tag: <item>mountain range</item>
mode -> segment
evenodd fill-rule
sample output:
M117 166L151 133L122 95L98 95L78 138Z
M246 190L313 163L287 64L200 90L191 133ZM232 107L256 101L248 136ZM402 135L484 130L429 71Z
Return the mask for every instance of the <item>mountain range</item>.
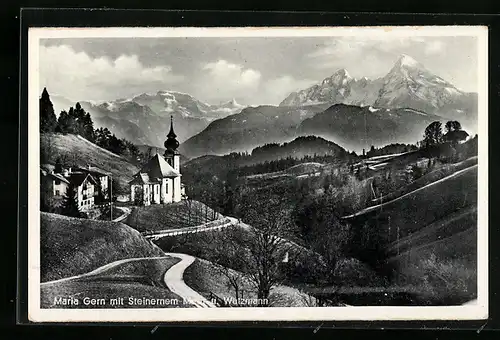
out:
M96 127L107 127L120 138L125 138L135 143L161 147L169 130L170 124L170 116L174 118L176 135L181 142L200 132L212 121L238 112L245 107L237 103L234 99L217 105L211 105L200 101L188 94L174 91L159 91L155 93L144 93L130 98L98 103L86 101L79 101L83 108L90 113ZM62 110L67 110L76 103L61 96L53 95L51 99L57 114Z
M280 143L287 142L299 136L314 135L330 140L349 150L361 152L363 148L368 149L372 145L380 147L390 143L415 143L421 139L426 126L436 120L444 122L449 119L459 120L465 128L473 132L477 124L477 94L461 91L448 82L430 72L421 64L407 55L402 55L386 76L372 80L365 77L358 79L351 77L345 69L338 70L320 83L306 89L292 93L278 106L261 106L244 108L240 113L212 122L203 131L184 142L180 147L181 152L188 157L196 157L208 154L222 154L234 151L248 151L257 146L269 143Z
M362 106L372 106L376 108L408 108L445 117L459 120L465 123L474 123L477 119L477 94L462 91L447 81L427 70L424 65L407 55L401 55L395 64L385 76L373 80L365 77L359 79L351 77L345 69L338 70L331 76L325 79L320 83L299 91L291 93L281 102L279 106L303 106L320 103L343 104Z
M179 149L188 159L204 155L220 155L232 152L250 151L254 148L265 144L289 142L299 136L316 135L334 142L349 150L359 152L372 146L380 147L390 143L414 143L421 139L425 127L433 121L458 120L469 133L474 134L477 130L477 94L465 92L430 71L410 56L402 55L385 76L376 79L352 78L346 69L339 70L319 83L308 88L292 93L277 106L266 105L245 107L233 100L215 105L205 103L188 94L174 91L159 91L155 93L144 93L130 98L98 103L80 101L83 108L91 114L96 127L107 127L120 138L125 138L139 145L162 147L170 122L170 115L174 118L175 130L181 144ZM62 97L51 96L56 112L76 104Z

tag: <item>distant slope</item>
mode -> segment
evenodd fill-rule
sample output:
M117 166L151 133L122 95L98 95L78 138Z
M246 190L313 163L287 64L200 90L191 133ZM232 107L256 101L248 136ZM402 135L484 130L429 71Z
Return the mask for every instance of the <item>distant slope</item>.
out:
M315 156L336 156L340 159L345 159L348 155L347 151L341 146L331 141L315 136L300 136L291 141L280 144L267 144L253 149L251 153L251 162L247 162L247 164L257 163L290 157L300 159L306 156L312 157Z
M204 155L220 155L232 152L236 152L249 151L258 146L268 143L280 143L292 140L296 137L296 128L303 120L325 109L325 105L310 106L303 108L294 108L270 106L247 107L239 113L220 119L214 121L201 132L182 143L179 149L181 153L190 158L195 158Z
M40 260L41 282L50 281L81 274L91 271L108 263L127 258L164 256L161 250L142 237L139 232L122 223L73 218L42 212L41 217L40 243L41 247Z
M128 192L128 183L134 174L140 170L137 167L121 157L90 142L80 136L69 134L52 134L46 133L41 135L40 140L40 146L43 152L48 155L50 163L54 164L58 157L65 158L68 163L72 165L86 166L89 164L111 173L114 179L118 181L123 193Z
M201 180L214 176L223 176L229 171L247 166L262 165L269 161L285 160L288 165L281 167L281 171L296 164L305 156L313 157L316 156L330 156L332 160L343 161L350 157L345 149L334 143L319 137L311 136L303 136L282 144L268 144L254 148L250 154L245 155L229 154L223 156L207 155L192 159L183 165L183 174L185 182L193 185ZM250 171L244 171L248 174L263 173L255 169L245 169ZM279 169L270 170L265 172L276 171ZM289 157L294 158L289 162Z
M363 107L341 104L336 104L310 118L304 120L298 128L297 133L301 135L316 135L335 142L347 149L359 152L364 148L368 151L371 145L382 146L392 143L408 143L413 144L422 139L423 131L432 121L445 121L444 118L411 109L375 109L371 107Z

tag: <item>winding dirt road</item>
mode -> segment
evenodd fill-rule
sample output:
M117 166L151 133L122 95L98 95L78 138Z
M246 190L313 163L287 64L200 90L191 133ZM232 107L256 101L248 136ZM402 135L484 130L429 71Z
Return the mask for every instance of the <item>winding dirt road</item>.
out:
M212 308L217 306L186 285L183 279L184 271L194 262L195 258L192 256L186 254L176 253L166 253L166 255L182 260L165 272L164 281L170 291L180 296L189 303L201 308Z

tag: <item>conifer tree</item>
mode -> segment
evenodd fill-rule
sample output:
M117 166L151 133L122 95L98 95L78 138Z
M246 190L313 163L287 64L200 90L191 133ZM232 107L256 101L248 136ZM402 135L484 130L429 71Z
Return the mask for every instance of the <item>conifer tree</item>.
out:
M78 204L76 197L76 191L74 185L70 184L66 192L62 206L61 213L63 215L70 217L75 217L79 218L83 216L79 209Z
M40 132L54 132L56 128L57 124L57 120L54 111L53 105L50 99L50 97L46 88L45 87L39 100L40 120Z

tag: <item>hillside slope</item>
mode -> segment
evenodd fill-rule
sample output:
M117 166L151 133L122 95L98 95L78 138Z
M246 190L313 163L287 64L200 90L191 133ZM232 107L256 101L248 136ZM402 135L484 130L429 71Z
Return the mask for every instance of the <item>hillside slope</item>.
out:
M60 134L46 133L41 135L40 140L40 146L41 150L46 156L51 164L55 163L58 157L65 158L68 163L72 165L85 166L90 165L109 172L112 174L114 180L118 181L121 191L124 193L128 192L128 182L139 169L125 159L88 141L81 136L69 134Z
M122 223L73 218L42 212L41 217L40 243L41 247L40 260L41 281L45 282L86 273L111 262L127 258L164 256L164 252L142 237L139 232Z
M280 143L289 141L296 137L296 127L306 118L311 117L315 114L324 110L327 106L324 105L310 106L303 108L278 107L274 106L264 105L255 107L248 107L244 109L239 113L220 119L214 121L198 134L192 137L180 145L179 151L188 157L193 158L205 155L219 155L232 152L237 152L248 151L258 146L268 143Z
M381 272L390 277L393 283L398 286L412 285L422 294L426 295L427 304L461 304L477 297L477 201L477 163L461 170L459 162L453 173L443 177L430 173L428 178L433 180L409 192L402 190L399 196L384 203L374 205L346 218L356 230L356 244L363 260L377 267ZM363 243L367 236L376 238L375 246L363 249ZM461 163L471 163L473 159Z

